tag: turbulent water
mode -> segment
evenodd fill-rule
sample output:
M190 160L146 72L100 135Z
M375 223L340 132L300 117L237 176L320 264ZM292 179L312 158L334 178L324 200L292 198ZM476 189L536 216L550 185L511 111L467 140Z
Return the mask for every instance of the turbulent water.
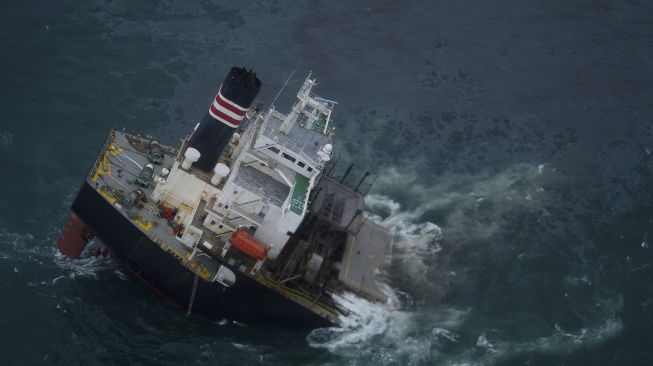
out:
M653 87L653 7L644 1L352 1L271 1L229 2L194 0L133 1L115 0L69 1L4 1L0 15L0 164L0 364L7 365L154 365L525 365L650 364L653 359L653 247ZM276 105L286 112L302 79L310 70L318 79L317 93L339 102L335 112L336 153L376 172L379 177L367 200L369 211L396 234L391 257L380 275L392 300L387 304L370 304L349 295L339 301L355 311L337 328L302 330L207 321L186 314L160 301L114 263L91 258L70 262L53 249L75 194L109 129L116 125L157 135L175 145L205 112L219 82L232 64L254 67L266 86L261 96L273 96L293 68L298 71Z

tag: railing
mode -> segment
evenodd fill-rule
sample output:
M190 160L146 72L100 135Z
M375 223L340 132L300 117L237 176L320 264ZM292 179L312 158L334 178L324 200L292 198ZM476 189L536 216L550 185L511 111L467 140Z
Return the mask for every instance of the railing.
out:
M338 318L338 311L330 304L321 300L321 294L317 294L303 290L294 289L263 274L255 277L259 282L271 288L300 303L304 306L334 321Z
M258 214L245 210L240 207L236 205L232 205L230 209L230 211L246 219L259 225L262 225L263 221L263 220Z
M112 128L104 143L100 149L91 169L88 174L87 178L92 180L97 179L98 173L98 169L102 167L100 166L106 155L108 148L112 145L115 138L116 130Z
M275 141L273 146L282 148L298 155L299 158L306 163L318 169L322 168L321 167L321 161L314 158L308 155L304 150L304 145L287 140L281 142ZM277 129L273 129L269 131L269 134L264 133L264 135L274 141Z

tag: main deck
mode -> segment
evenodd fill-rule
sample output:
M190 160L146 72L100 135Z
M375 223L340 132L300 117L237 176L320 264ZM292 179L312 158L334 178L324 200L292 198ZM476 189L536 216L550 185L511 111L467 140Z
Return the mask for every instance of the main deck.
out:
M223 222L225 226L223 232L216 232L205 229L203 223L207 215L230 215L212 211L213 203L210 198L203 198L195 204L189 205L182 204L175 208L162 206L152 198L155 190L156 180L165 175L180 163L178 151L171 147L161 145L162 159L159 164L154 164L151 158L149 148L152 138L116 130L112 130L100 152L92 170L87 178L88 183L108 201L123 216L161 248L175 257L190 271L203 281L216 282L229 287L229 278L223 275L224 267L238 274L250 277L262 285L272 289L334 322L338 320L338 312L330 299L295 288L290 284L280 281L268 272L266 260L259 260L247 255L231 245L228 239L238 227L238 223L229 224L228 219ZM243 184L256 185L258 177L255 170L241 169L236 177L237 181ZM272 187L266 184L269 190L268 194L276 204L281 204L281 196L289 194L282 185ZM200 238L198 245L189 245L182 240L187 230L198 229ZM152 178L147 184L142 184L142 171L148 164L153 167ZM247 212L237 212L239 207L232 207L236 217L242 217ZM210 178L197 173L198 178L207 182ZM169 211L173 209L177 209L172 218ZM191 223L180 227L179 222ZM228 158L223 157L224 163L229 163Z

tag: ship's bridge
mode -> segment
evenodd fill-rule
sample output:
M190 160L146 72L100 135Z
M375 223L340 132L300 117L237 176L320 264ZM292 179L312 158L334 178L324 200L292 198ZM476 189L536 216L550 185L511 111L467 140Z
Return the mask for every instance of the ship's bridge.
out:
M315 84L315 79L310 79L310 74L297 95L298 100L286 116L272 107L264 117L260 131L253 145L253 149L260 152L281 163L296 172L306 177L317 175L331 155L331 141L333 129L330 125L332 109L336 102L321 98L311 93L311 89Z
M255 118L246 129L235 152L231 172L224 186L222 194L212 203L211 209L216 215L210 219L221 228L226 220L234 222L234 215L238 215L241 220L245 220L254 233L255 237L269 246L268 258L275 258L298 227L307 213L308 197L318 178L324 165L331 157L331 138L333 129L329 127L330 117L334 102L325 100L311 94L311 88L316 82L308 77L297 95L298 101L287 116L272 108Z
M298 123L291 127L286 133L282 132L285 116L276 110L272 109L268 114L261 129L261 133L255 142L254 149L283 164L294 171L305 176L311 176L317 174L322 167L323 161L319 158L318 153L327 145L331 143L331 136L321 133L321 131L307 128L305 123Z

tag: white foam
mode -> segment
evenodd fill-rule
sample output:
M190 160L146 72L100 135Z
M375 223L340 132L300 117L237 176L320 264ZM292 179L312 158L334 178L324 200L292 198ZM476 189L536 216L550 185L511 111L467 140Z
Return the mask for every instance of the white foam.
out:
M232 342L231 344L236 348L243 350L247 350L252 349L252 347L248 345L239 343L237 342Z
M443 287L452 282L452 273L461 274L455 282L464 281L465 272L457 269L432 266L442 248L445 236L447 244L457 246L486 241L500 229L508 213L523 209L534 210L543 215L548 215L542 204L546 198L546 193L541 186L543 180L556 179L555 168L550 168L547 162L539 165L515 164L498 171L490 169L471 174L442 174L430 185L423 184L418 174L408 168L389 168L381 172L375 186L375 192L385 192L366 196L366 204L376 222L392 230L395 235L392 252L393 276L406 276L417 285L431 287L436 283ZM441 281L433 281L436 273L450 278ZM402 205L393 197L401 197ZM429 222L425 219L432 218L438 222Z
M366 197L366 205L374 212L384 211L390 214L385 219L378 215L373 215L372 218L378 223L392 230L395 236L393 243L393 259L401 262L403 269L415 280L425 279L428 267L425 261L440 251L441 247L437 241L441 238L442 230L435 224L429 222L415 223L421 213L414 211L401 211L401 205L388 197L381 195L371 194Z
M115 269L113 272L116 276L118 278L121 280L126 281L128 280L128 277L123 273L121 269Z
M547 165L545 164L540 164L540 166L539 164L537 168L538 170L538 174L543 174L545 166Z
M391 212L390 217L384 220L387 225L394 226L419 223L423 215L431 211L444 212L443 221L437 223L447 235L458 234L468 239L486 239L498 230L501 216L517 207L542 209L541 204L546 195L541 186L542 180L556 179L555 169L549 169L548 164L544 163L537 166L529 164L515 164L498 171L489 168L480 172L467 174L445 174L438 176L433 183L428 185L421 183L419 175L409 169L389 168L380 173L375 186L376 191L400 195L412 203L402 210L396 202L392 204L379 202L380 195L369 197L366 202L372 211L380 207Z
M557 354L570 352L582 347L595 346L619 334L623 329L623 324L617 315L624 304L620 297L618 298L599 301L606 312L606 319L594 325L574 330L566 330L556 322L553 326L554 331L550 335L519 342L501 340L498 336L489 337L486 332L479 334L475 346L466 350L453 361L449 362L450 365L457 364L473 364L492 365L505 359L527 353L543 352ZM496 329L492 329L493 334L500 331Z
M489 341L485 334L485 332L478 337L476 344L477 347L484 349L489 352L493 354L495 354L499 351L497 351L495 346Z
M648 249L649 247L647 237L647 233L645 233L641 243L640 246L645 249Z
M583 275L575 276L569 276L565 278L565 281L572 285L576 286L583 285L592 285L592 282L586 274L581 274Z
M78 276L86 278L91 278L96 279L99 272L108 270L112 270L117 277L124 280L126 276L116 269L116 263L107 258L100 256L83 256L78 259L71 259L62 254L58 251L55 252L54 259L55 263L62 269L70 271L69 278L74 279Z
M432 269L427 266L439 252L442 238L446 236L448 243L484 241L496 233L503 223L501 217L515 210L535 210L543 215L547 215L543 205L548 200L547 193L542 187L543 180L559 179L556 169L546 163L539 165L516 164L501 171L487 170L479 173L441 176L433 185L421 185L416 174L392 168L382 173L377 181L377 194L367 195L366 204L377 222L393 230L396 234L393 250L393 262L398 260L400 272L408 274L412 279L424 280ZM461 326L470 310L424 308L423 303L415 306L418 310L406 311L399 308L370 303L350 295L343 305L353 308L354 313L342 319L342 326L315 330L306 338L310 346L324 349L347 358L371 360L371 364L419 364L425 361L455 365L491 365L512 356L528 352L566 352L581 347L595 345L618 334L624 328L617 311L607 311L604 320L576 329L564 329L558 324L551 324L552 333L536 338L519 341L511 340L510 334L503 334L501 327L470 330L471 322L462 331ZM591 285L590 276L581 273L567 278L567 282L573 285ZM456 268L439 268L441 272L464 282L465 272ZM463 350L440 361L439 351L454 344ZM436 223L425 222L425 217L442 218ZM528 252L516 255L520 259L528 258ZM393 192L403 200L401 205ZM395 288L394 294L402 292Z
M229 320L225 319L220 319L222 320L219 320L215 322L214 323L220 326L225 326L229 324L230 323Z
M432 329L431 334L439 338L447 340L451 342L457 342L459 336L455 333L449 330L442 328L437 327Z
M369 302L352 294L345 294L344 298L338 300L339 304L352 310L351 315L341 317L341 326L317 329L311 332L307 338L308 344L312 347L326 349L335 354L347 357L363 358L371 360L374 364L383 365L403 364L410 365L420 364L432 357L436 357L433 347L443 341L449 344L457 341L457 335L452 329L458 326L464 319L466 312L450 309L442 309L431 314L424 320L422 314L404 311L390 306ZM416 330L420 329L425 323L432 324L432 337L416 334Z
M487 329L478 333L474 341L455 355L450 354L445 357L440 353L454 344L460 349L462 326L469 327L467 320L470 309L464 310L450 308L432 309L410 312L388 306L369 302L359 298L352 294L346 294L343 298L338 300L339 304L352 309L352 314L341 318L342 326L316 329L307 336L307 343L312 347L325 349L334 354L353 361L364 359L368 362L378 365L392 365L396 364L411 365L422 364L426 361L449 365L493 365L520 354L542 352L558 354L572 351L582 347L594 346L619 334L624 327L618 316L623 304L622 298L597 301L607 316L603 321L577 329L566 329L557 323L552 325L553 332L549 335L522 341L509 341L510 334L503 334L501 329ZM430 325L430 338L428 331Z
M13 134L8 131L4 131L0 133L0 146L6 148L10 147L13 143Z
M25 251L25 248L28 247L28 243L34 241L34 236L29 232L24 233L20 233L8 232L7 230L0 228L0 242L4 245L11 246L15 252L20 252Z

